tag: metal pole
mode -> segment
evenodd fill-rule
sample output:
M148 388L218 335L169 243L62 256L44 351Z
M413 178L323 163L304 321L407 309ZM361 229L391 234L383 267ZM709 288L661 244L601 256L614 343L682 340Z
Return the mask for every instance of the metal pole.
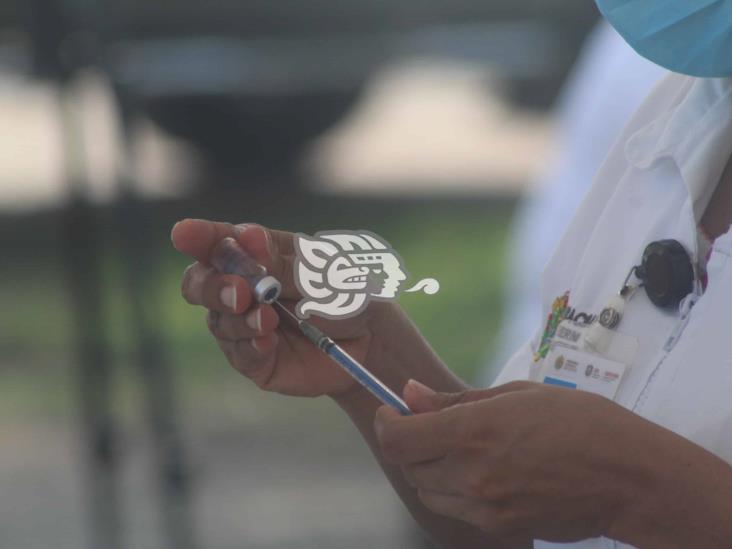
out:
M91 549L122 549L122 523L117 481L117 434L111 409L112 387L112 368L108 344L104 330L103 297L103 285L99 262L100 250L97 225L94 219L94 212L85 195L84 143L71 85L65 81L58 89L58 103L62 121L66 179L70 190L70 198L65 214L65 247L62 251L67 273L72 301L78 364L77 375L85 453L86 477L89 502L90 544Z
M151 430L155 459L155 476L158 487L162 526L167 545L172 549L193 549L197 546L191 500L190 480L183 441L176 421L177 409L175 385L169 358L166 354L159 315L159 303L155 303L156 251L152 246L157 240L153 237L153 225L149 210L135 192L130 168L134 165L133 142L133 115L136 111L132 107L130 98L118 89L117 96L123 133L122 146L122 163L119 169L118 183L121 195L118 201L116 221L120 247L125 271L128 301L131 309L131 318L137 346L137 365L145 401L148 423Z

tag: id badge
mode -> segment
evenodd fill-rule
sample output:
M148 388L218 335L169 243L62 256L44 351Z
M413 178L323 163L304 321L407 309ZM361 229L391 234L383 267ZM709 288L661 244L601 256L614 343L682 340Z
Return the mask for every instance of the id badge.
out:
M630 336L616 332L613 335L613 341L603 349L605 353L598 353L586 343L587 339L592 340L592 326L576 323L565 319L558 327L547 355L540 364L534 380L541 383L590 392L614 400L617 394L627 370L634 357L638 344L637 340Z
M614 400L626 371L627 365L584 352L571 349L556 344L550 351L544 361L540 377L540 381L545 384L586 391Z

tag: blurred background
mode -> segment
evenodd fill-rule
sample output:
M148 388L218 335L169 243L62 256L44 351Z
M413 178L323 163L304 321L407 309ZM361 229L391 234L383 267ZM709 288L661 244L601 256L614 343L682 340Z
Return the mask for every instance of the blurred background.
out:
M14 549L416 548L427 547L348 422L327 399L290 399L261 393L229 368L205 329L204 312L187 306L179 296L180 275L188 262L170 247L169 231L184 216L259 223L289 230L369 229L383 236L400 252L414 278L437 277L443 289L436 296L406 295L400 300L446 363L468 381L488 362L501 321L508 228L518 197L544 168L555 141L553 107L558 92L598 14L589 0L367 0L21 0L0 2L0 372L0 547Z

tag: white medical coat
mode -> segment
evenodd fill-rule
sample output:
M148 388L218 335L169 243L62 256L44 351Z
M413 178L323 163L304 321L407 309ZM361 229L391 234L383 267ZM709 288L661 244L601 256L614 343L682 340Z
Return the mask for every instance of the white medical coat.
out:
M581 56L563 90L558 112L557 151L546 173L536 181L529 194L523 199L512 224L509 265L510 269L503 321L498 339L498 350L480 376L483 385L489 384L509 357L533 332L540 319L540 275L590 187L596 173L626 125L651 90L669 72L638 55L606 21L602 20L588 39Z
M542 305L545 319L555 298L570 291L570 305L578 312L598 314L611 296L617 293L632 266L639 264L645 246L656 239L678 239L697 261L697 225L732 152L732 79L699 79L672 74L657 86L632 119L598 173L592 187L547 266L542 279ZM639 348L615 398L619 404L652 421L679 434L732 463L732 277L732 231L717 239L708 265L709 285L689 314L688 323L670 352L663 347L680 322L679 312L657 309L641 289L628 303L618 330L639 339ZM494 384L530 377L542 328L508 362ZM608 539L595 539L562 546L589 548L628 547ZM554 545L537 541L534 547L549 547Z

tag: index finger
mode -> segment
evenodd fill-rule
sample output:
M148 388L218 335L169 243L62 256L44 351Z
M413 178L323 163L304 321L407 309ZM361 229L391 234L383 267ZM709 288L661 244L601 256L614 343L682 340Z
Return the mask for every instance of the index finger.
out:
M171 232L171 239L175 248L179 251L201 262L208 264L212 250L220 241L227 237L236 238L241 229L229 223L218 222L196 219L186 219L176 223Z
M463 411L459 406L440 411L404 416L387 406L382 406L377 412L375 419L375 429L383 457L390 462L402 465L427 461L442 458L461 442Z
M283 297L293 299L300 298L293 277L293 260L294 250L293 235L287 232L269 229L257 224L234 225L229 223L195 219L186 219L177 223L172 229L171 239L175 248L179 251L190 256L204 264L210 264L211 254L216 245L227 237L235 238L254 260L266 267L267 271L281 282Z

